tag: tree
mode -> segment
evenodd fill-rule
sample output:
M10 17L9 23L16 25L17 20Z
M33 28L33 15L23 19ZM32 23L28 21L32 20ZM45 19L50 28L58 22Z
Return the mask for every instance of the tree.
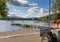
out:
M53 14L54 13L51 17L52 21L53 19L54 21L58 19L60 15L60 0L55 0L55 2L53 3L52 10ZM58 15L59 15L59 16L58 17Z
M7 17L8 11L8 9L6 4L6 0L0 0L0 17L2 18L3 17Z
M55 13L56 13L60 12L60 0L55 0L55 1L52 7L52 11Z

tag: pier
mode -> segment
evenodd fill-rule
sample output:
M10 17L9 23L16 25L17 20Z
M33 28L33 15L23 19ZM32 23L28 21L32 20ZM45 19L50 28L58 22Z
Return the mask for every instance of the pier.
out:
M15 22L10 25L17 26L25 27L36 28L42 28L40 27L44 28L45 27L46 28L57 29L56 27L52 25L49 27L48 23L42 22L44 23L39 22L39 23L27 22L29 23L25 22L21 22L17 23L19 22Z

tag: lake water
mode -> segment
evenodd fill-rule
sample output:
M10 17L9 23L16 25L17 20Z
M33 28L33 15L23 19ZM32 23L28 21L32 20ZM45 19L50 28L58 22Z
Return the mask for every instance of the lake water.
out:
M11 25L13 21L2 20L0 20L0 32L4 32L8 31L17 30L23 29L23 27L17 26L15 26ZM23 23L27 24L25 23L29 24L33 24L36 23L36 25L44 25L42 24L46 25L42 22L36 21L32 21L24 20L20 20L18 21L14 21L15 22L24 24ZM47 23L46 22L46 24L47 24Z

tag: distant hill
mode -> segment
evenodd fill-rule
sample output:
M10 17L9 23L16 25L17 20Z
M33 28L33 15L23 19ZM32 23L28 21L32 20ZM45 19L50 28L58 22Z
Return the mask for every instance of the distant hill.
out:
M0 20L35 20L45 22L47 22L49 18L49 16L44 16L46 17L34 18L28 18L16 17L12 17L0 18ZM60 13L56 14L51 14L50 17L51 22L53 22L53 24L56 20L60 20Z
M5 18L0 18L0 20L39 20L39 18L28 18L16 17L7 17Z

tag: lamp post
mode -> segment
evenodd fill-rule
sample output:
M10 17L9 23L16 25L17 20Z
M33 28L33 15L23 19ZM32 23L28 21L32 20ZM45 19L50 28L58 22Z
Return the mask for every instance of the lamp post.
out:
M42 27L40 28L40 36L42 34L42 39L41 39L41 42L44 42L43 40L44 40L44 33L49 32L51 31L51 28L50 28L50 11L51 11L51 0L48 0L48 10L49 10L49 13L48 14L49 14L49 16L48 16L48 29L46 27ZM44 31L44 32L41 33L41 31ZM46 30L45 32L44 30ZM43 29L43 30L42 30Z
M48 22L49 27L51 30L50 25L50 13L51 9L50 11L51 7L51 0L49 0L49 8L48 6L49 11Z

